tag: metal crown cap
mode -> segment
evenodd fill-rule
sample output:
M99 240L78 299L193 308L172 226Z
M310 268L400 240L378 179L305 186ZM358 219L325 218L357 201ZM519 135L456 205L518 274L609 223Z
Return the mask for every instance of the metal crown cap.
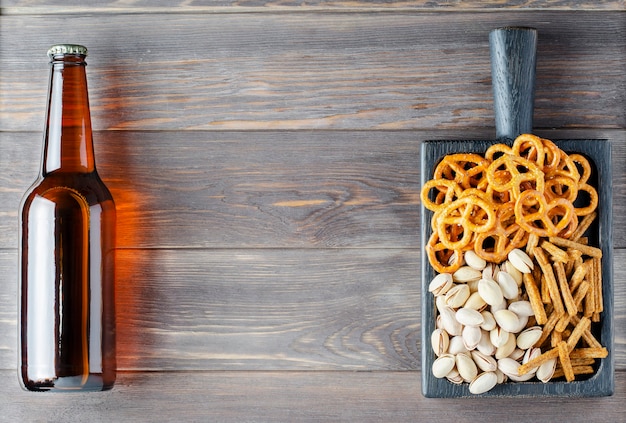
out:
M67 54L87 56L89 50L84 46L76 44L55 44L49 48L47 53L51 60L54 56Z

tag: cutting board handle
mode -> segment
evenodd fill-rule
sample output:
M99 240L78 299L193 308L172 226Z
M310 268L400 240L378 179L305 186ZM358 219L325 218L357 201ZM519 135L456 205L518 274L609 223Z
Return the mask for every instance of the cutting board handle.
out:
M520 134L532 132L537 38L537 29L525 27L505 27L492 30L489 35L491 59L492 82L494 101L496 136L499 140L514 139Z

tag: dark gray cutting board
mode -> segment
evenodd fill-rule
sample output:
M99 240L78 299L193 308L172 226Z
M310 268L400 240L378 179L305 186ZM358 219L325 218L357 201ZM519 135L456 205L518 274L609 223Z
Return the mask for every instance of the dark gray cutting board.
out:
M532 133L532 124L537 33L533 28L498 28L490 33L490 40L496 124L496 140L469 140L423 141L421 152L421 185L431 179L437 163L447 154L471 152L481 154L493 143L504 143L510 145L515 137L523 133ZM594 328L597 339L609 350L609 357L600 361L596 373L588 379L571 382L560 381L544 383L538 382L507 382L480 396L603 396L612 395L614 388L613 306L612 208L611 144L608 140L591 139L587 140L552 140L566 153L581 153L589 159L593 170L590 182L597 189L599 198L598 217L588 231L591 244L600 247L603 253L602 263L604 308L600 321ZM433 295L428 292L428 286L435 274L425 253L425 246L431 234L431 220L433 212L421 206L422 278L422 311L422 394L427 397L475 397L469 392L468 384L455 385L445 379L437 379L432 374L431 368L435 357L429 337L435 328L436 309Z

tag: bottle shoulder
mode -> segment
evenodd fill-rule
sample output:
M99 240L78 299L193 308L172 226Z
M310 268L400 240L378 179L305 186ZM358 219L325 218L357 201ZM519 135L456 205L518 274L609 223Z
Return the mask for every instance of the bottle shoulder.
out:
M40 176L26 192L23 199L23 203L27 203L37 196L45 196L47 192L61 188L65 188L79 193L87 202L90 205L101 203L113 203L113 198L109 190L95 171L88 173L72 173L54 172L44 176Z

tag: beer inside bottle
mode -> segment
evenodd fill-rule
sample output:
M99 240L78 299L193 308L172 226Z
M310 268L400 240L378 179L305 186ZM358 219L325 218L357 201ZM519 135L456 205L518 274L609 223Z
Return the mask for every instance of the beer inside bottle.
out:
M52 46L48 52L51 65L44 144L39 177L23 197L20 215L20 380L25 389L39 391L56 390L106 390L112 388L116 376L114 290L115 207L111 194L97 174L94 155L86 76L87 48L77 45L64 44Z

